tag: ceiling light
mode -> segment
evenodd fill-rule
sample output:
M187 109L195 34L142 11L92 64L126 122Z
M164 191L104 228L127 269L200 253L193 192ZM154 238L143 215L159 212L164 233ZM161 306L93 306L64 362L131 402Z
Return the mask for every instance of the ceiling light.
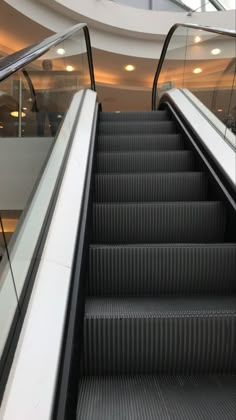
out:
M127 64L124 68L125 70L130 72L135 70L135 66L134 66L130 64L128 66Z
M17 111L13 111L9 114L12 116L16 118L20 117L19 116L19 112ZM26 113L22 112L21 115L21 117L25 117L26 115Z
M199 36L195 36L194 41L195 43L199 43L201 41L201 37Z
M0 125L0 129L3 129L4 127L1 123Z
M195 68L193 71L193 73L198 74L202 72L202 69L200 68Z
M65 49L62 48L58 48L56 52L57 52L58 55L64 55L65 53Z
M70 72L74 70L74 67L70 65L67 65L66 68L67 71Z
M212 49L211 52L212 55L217 55L221 53L221 50L218 48L214 48L216 49Z
M216 111L221 112L223 111L223 110L221 108Z

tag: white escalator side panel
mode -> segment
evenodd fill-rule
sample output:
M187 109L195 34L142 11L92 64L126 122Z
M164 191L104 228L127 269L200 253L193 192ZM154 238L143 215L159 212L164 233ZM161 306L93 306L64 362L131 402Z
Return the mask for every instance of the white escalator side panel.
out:
M214 158L219 164L232 183L232 184L236 186L236 150L233 146L232 137L227 141L222 134L214 124L215 121L209 122L210 116L210 110L205 117L204 114L204 105L202 104L201 111L186 95L185 89L183 93L180 89L171 89L166 93L181 111L185 118L185 119L189 121L192 127L201 139L201 140Z
M0 413L1 420L51 420L60 357L68 296L70 285L77 230L80 217L90 144L93 128L96 105L96 93L86 90L84 97L79 91L80 98L83 102L74 134L74 138L53 216L42 257L40 262L28 308L4 395Z

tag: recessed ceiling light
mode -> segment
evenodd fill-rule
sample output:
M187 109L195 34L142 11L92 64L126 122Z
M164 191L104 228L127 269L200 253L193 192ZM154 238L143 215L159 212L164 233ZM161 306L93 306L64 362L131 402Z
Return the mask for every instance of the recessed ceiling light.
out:
M70 65L67 65L66 68L66 70L70 72L74 70L74 67Z
M65 49L62 48L58 48L56 52L57 52L58 55L64 55L65 53Z
M127 64L124 68L125 70L131 72L129 71L134 71L135 70L135 66L134 66L130 64L128 66Z
M199 43L201 41L201 37L199 36L195 36L194 41L195 43Z
M214 48L216 49L212 49L211 52L212 55L217 55L221 53L221 50L218 48Z
M17 111L13 111L9 114L12 116L16 118L20 117L19 116L19 112ZM22 112L21 115L22 118L26 116L26 113Z
M200 68L195 68L193 71L193 73L198 74L202 72L202 69Z

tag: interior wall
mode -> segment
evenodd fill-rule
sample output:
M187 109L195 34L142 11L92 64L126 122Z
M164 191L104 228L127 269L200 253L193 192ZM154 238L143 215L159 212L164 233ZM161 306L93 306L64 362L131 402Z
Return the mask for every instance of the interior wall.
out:
M0 143L0 203L1 201L0 210L23 210L25 207L31 192L39 175L52 144L52 138L1 138Z

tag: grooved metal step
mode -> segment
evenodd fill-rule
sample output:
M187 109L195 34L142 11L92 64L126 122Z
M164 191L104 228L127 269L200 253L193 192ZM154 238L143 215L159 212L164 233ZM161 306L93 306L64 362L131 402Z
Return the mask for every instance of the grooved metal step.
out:
M207 179L204 173L193 172L177 173L173 172L173 173L119 174L97 174L95 180L95 201L100 202L119 202L158 201L195 201L206 200L207 196Z
M154 134L137 135L133 134L125 135L114 135L100 135L98 138L98 151L139 151L143 150L146 151L151 150L155 151L162 150L173 150L184 149L184 142L182 136L179 134Z
M160 203L98 203L93 205L92 239L94 243L159 243L170 242L177 243L218 242L223 242L225 227L225 212L224 205L220 202L164 202Z
M102 121L99 125L99 135L106 134L128 134L132 133L141 134L147 134L170 133L176 133L176 124L172 121L160 121L156 122L152 121L121 121L117 122L113 121L105 122Z
M87 294L91 296L152 296L165 295L220 294L224 295L236 292L236 244L226 244L197 244L137 245L91 245L89 252L89 275L87 283Z
M184 150L185 151L180 151L138 152L99 152L97 155L97 173L122 173L155 172L178 172L193 171L195 166L195 160L192 152Z
M101 112L100 115L100 121L147 121L156 121L167 120L169 119L169 115L167 111L163 110L164 111L140 112Z
M206 374L235 372L236 366L235 350L236 328L236 299L231 297L202 297L134 298L88 298L85 307L83 357L82 374L91 375L155 374Z
M235 420L235 398L236 376L156 376L152 375L142 376L111 377L84 377L80 379L79 386L79 394L77 414L77 420L177 420Z

